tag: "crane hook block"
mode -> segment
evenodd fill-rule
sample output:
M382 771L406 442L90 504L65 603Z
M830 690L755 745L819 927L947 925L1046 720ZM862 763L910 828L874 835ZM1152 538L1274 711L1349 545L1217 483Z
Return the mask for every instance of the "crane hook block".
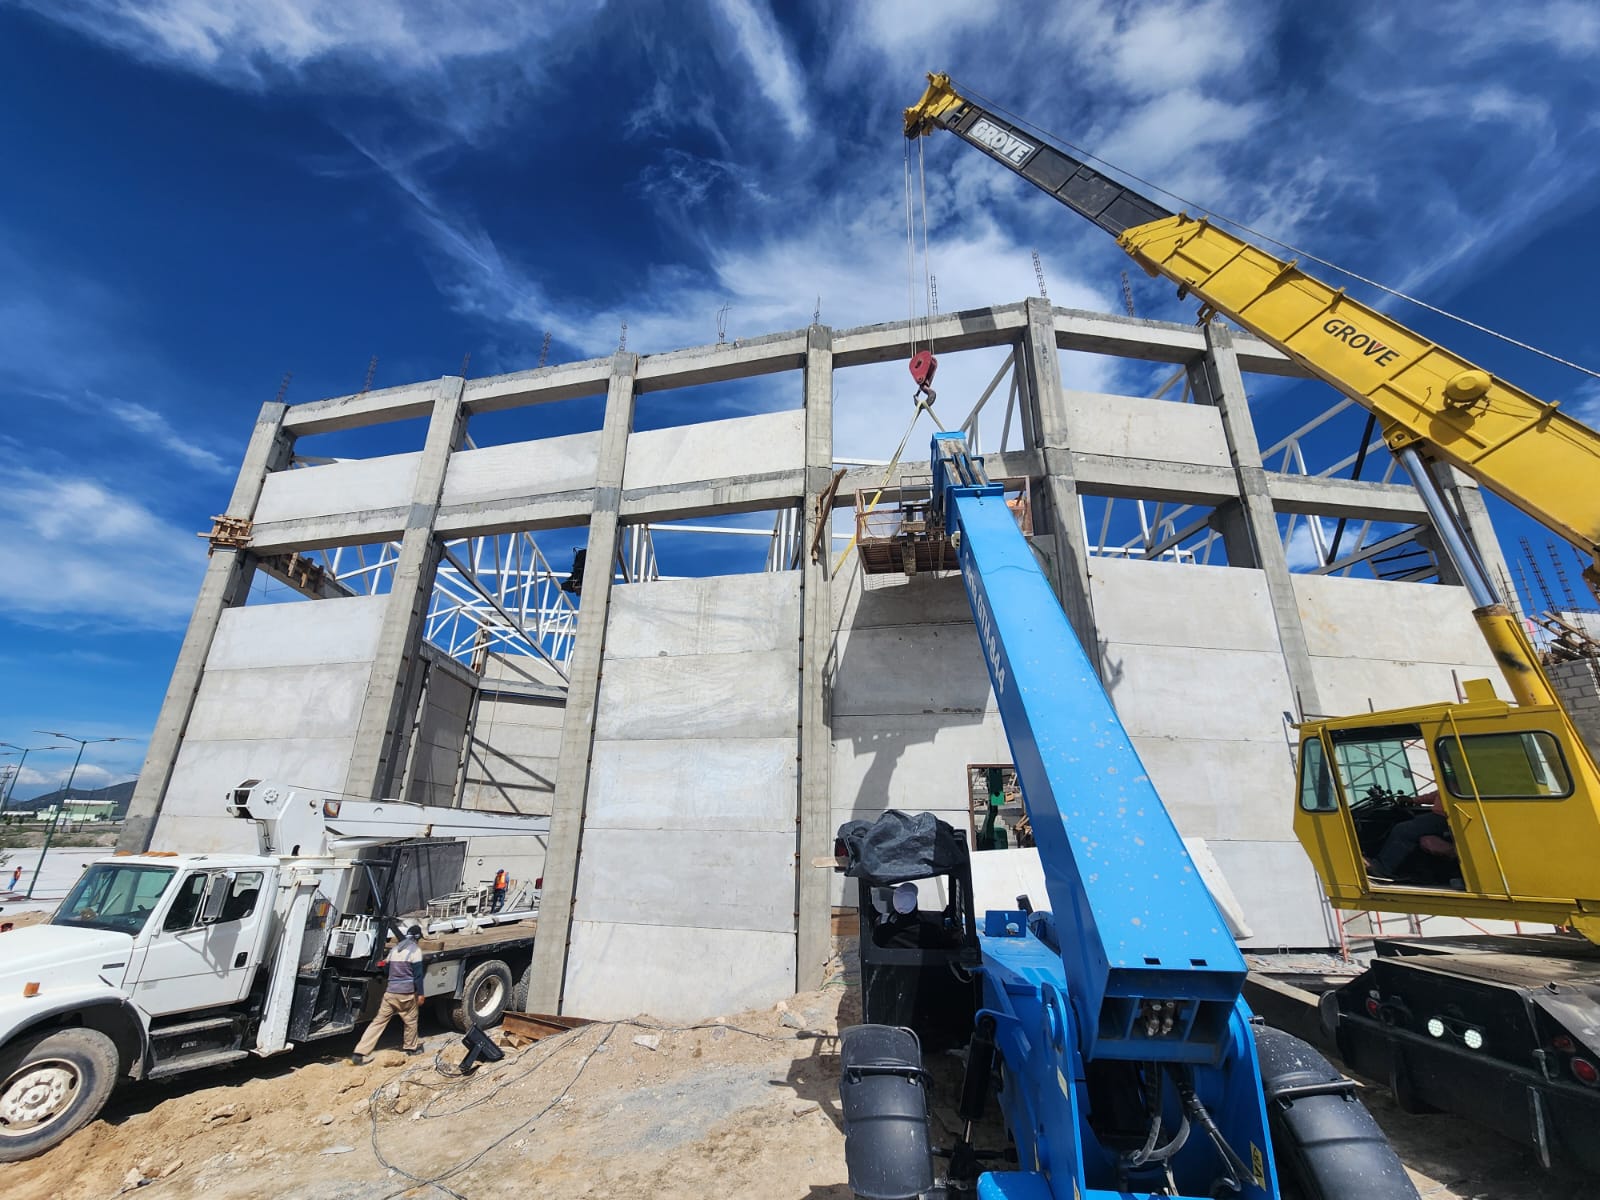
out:
M930 351L924 350L914 354L909 363L909 370L920 392L925 391L930 387L937 369L937 359Z

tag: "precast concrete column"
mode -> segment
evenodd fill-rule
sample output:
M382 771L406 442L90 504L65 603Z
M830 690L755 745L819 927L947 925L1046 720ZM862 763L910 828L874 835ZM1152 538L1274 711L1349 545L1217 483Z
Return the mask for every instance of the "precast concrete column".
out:
M1240 493L1237 510L1226 514L1222 523L1229 564L1258 568L1264 576L1290 683L1301 711L1308 715L1322 712L1302 619L1267 483L1267 479L1231 332L1221 324L1209 321L1205 326L1208 350L1204 360L1193 370L1195 395L1218 409ZM1241 560L1238 552L1248 552L1249 560Z
M216 545L212 551L201 587L150 742L118 842L118 849L133 851L147 850L192 710L223 610L244 603L254 572L254 559L248 550ZM288 465L294 440L282 427L287 405L272 401L263 406L251 435L225 516L243 520L252 520L267 474Z
M817 324L809 328L805 372L805 491L802 551L802 622L800 652L800 700L797 889L796 992L811 991L821 986L825 964L831 956L831 875L810 865L814 858L830 854L833 843L831 777L832 742L824 676L831 646L832 606L828 574L831 544L827 531L831 518L818 513L817 499L832 480L832 332ZM821 549L814 560L808 549L816 542Z
M1089 659L1101 671L1097 632L1090 595L1089 556L1072 459L1052 307L1046 299L1034 297L1025 302L1027 319L1019 358L1027 382L1025 430L1030 430L1044 463L1043 486L1055 545L1053 581L1058 599Z
M444 377L438 381L426 439L417 470L408 518L391 578L391 586L343 792L377 799L395 795L411 729L405 701L412 693L410 673L419 661L418 645L433 589L441 548L432 530L451 456L461 443L465 428L464 377Z
M568 662L568 687L544 869L539 931L534 950L528 1003L529 1011L552 1013L560 1012L573 915L610 596L619 537L619 515L628 439L633 421L638 355L619 351L614 357L601 436L576 635Z

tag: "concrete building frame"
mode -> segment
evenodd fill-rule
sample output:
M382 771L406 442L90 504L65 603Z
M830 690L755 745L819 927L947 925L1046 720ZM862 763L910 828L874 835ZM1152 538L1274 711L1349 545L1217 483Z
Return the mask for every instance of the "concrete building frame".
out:
M916 794L914 762L999 761L1006 751L976 651L929 649L971 622L956 580L921 579L899 596L866 586L853 559L834 576L825 496L928 478L920 452L892 472L836 458L833 401L836 372L903 359L930 338L942 356L1000 346L1010 353L966 423L1003 387L1022 445L989 453L990 474L1029 481L1036 549L1158 781L1208 777L1173 808L1183 831L1243 847L1221 863L1230 875L1280 875L1294 861L1296 918L1263 936L1326 946L1336 933L1288 833L1288 720L1378 694L1384 704L1436 697L1460 671L1490 673L1464 594L1436 558L1406 577L1436 576L1441 587L1343 578L1395 545L1428 544L1432 533L1417 494L1403 483L1307 473L1300 446L1322 417L1262 453L1250 412L1246 377L1303 374L1274 348L1217 323L1188 326L1061 309L1035 299L913 322L799 330L648 355L628 353L477 379L452 377L261 411L243 459L128 815L121 846L237 844L216 810L230 771L269 776L291 760L305 782L350 794L494 805L513 795L552 816L549 843L527 852L545 887L530 1006L535 1010L700 1015L816 986L829 954L828 913L846 895L810 861L829 852L837 821ZM776 513L767 583L657 579L649 527L754 512ZM793 409L638 431L636 405L651 392L792 373ZM508 610L513 585L477 583L492 538L532 548L516 575L556 576L535 540L548 528L583 528L588 552L574 611L543 599ZM599 431L477 448L468 433L475 416L603 395ZM1062 351L1173 365L1183 398L1103 396L1065 386ZM1230 776L1231 733L1198 721L1178 678L1199 655L1220 693L1261 696L1248 750L1260 779ZM362 460L295 459L297 439L417 418L428 421L421 451ZM678 915L635 937L646 896L619 905L607 892L651 856ZM749 821L717 797L685 797L708 754L733 789L784 793ZM1493 570L1504 568L1476 486L1451 473L1442 481ZM494 647L438 632L441 591L479 623L517 633ZM684 734L668 666L728 703ZM326 695L326 712L256 727L262 696ZM749 979L692 987L673 976L692 954L747 967ZM675 857L732 815L726 869ZM472 770L497 754L484 707L539 747ZM246 605L258 570L317 603ZM1316 523L1317 565L1296 570L1286 547L1298 523ZM1211 642L1188 608L1249 609ZM1136 506L1139 536L1113 538L1110 505ZM1321 520L1361 523L1334 557ZM1242 889L1261 915L1283 899L1260 880ZM340 570L336 554L378 545L382 556ZM378 570L386 582L363 593L353 577ZM939 703L957 670L962 698ZM1104 506L1097 538L1085 500ZM1181 627L1145 636L1137 621ZM527 643L559 649L541 661ZM1220 546L1227 566L1204 562Z

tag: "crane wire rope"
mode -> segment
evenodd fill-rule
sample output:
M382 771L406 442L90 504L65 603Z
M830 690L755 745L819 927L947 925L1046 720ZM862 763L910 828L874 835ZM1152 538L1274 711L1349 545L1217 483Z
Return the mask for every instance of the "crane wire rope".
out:
M908 255L908 320L911 349L915 355L919 341L925 341L931 353L933 343L932 326L932 284L930 242L924 152L922 144L918 139L918 189L913 188L908 140L904 148L903 192L905 205ZM914 399L915 410L894 454L887 464L884 477L861 515L863 519L874 512L890 484L919 418L925 410L938 429L944 432L944 427L932 408L932 395L919 393ZM917 314L916 293L915 212L917 190L921 196L924 282L926 309L920 321ZM859 540L859 531L854 532L834 562L830 576L835 575Z
M979 92L952 81L958 93L970 96L1045 139L1066 147L1085 159L1174 200L1184 207L1195 210L1218 222L1232 226L1258 239L1413 305L1555 363L1568 367L1592 378L1600 378L1600 372L1582 365L1435 305L1300 248L1189 199L1135 173L1096 155L1063 137L1041 127Z

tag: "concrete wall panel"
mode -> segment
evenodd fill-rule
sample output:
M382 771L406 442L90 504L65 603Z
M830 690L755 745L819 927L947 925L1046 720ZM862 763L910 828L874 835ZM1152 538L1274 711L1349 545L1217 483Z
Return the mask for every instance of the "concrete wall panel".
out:
M587 829L764 831L788 834L792 842L798 774L793 736L771 739L606 741L595 744L593 780L586 822Z
M187 730L187 738L196 741L219 741L242 737L254 740L275 740L352 735L357 727L371 667L364 663L337 663L328 665L271 667L245 670L208 670L203 676L195 710Z
M1110 642L1282 653L1263 573L1249 569L1135 561L1096 556L1091 563L1091 590L1100 638Z
M625 491L675 486L735 476L755 476L803 469L803 410L788 411L634 433L629 437L623 485Z
M1231 464L1219 413L1211 406L1066 390L1066 419L1075 452L1143 460L1176 462L1226 468Z
M607 659L612 660L791 650L800 613L800 577L798 572L771 572L721 577L713 589L694 579L670 580L613 587L607 631Z
M460 451L451 456L440 503L446 507L468 504L481 504L533 496L544 496L594 487L600 434L591 432Z
M607 661L594 727L596 739L741 738L794 737L797 718L798 666L797 648L786 650Z
M227 793L245 779L273 780L306 787L336 790L342 787L351 752L351 737L280 739L185 740L154 835L152 848L199 852L256 852L258 844L254 824L226 815Z
M1234 741L1246 731L1258 737L1271 737L1281 726L1283 711L1292 707L1292 694L1281 654L1203 648L1112 644L1103 650L1109 678L1109 692L1124 726L1132 736L1176 736Z
M777 882L792 879L795 868L795 838L792 829L778 833L706 829L648 830L610 828L587 835L575 919L626 924L793 933L794 926L794 889Z
M267 476L253 521L258 525L375 510L409 507L421 454L407 453L275 472Z
M1240 943L1244 948L1313 948L1333 944L1320 885L1298 842L1217 840L1207 844L1246 915L1253 937Z
M567 1011L597 1019L617 1019L645 1013L661 1019L688 1023L715 1015L768 1006L794 990L794 935L747 930L678 928L577 920L573 923L564 1006Z
M1139 737L1132 739L1148 774L1182 835L1212 840L1223 839L1291 841L1295 779L1291 752L1285 740L1213 740L1177 737Z
M934 713L982 713L990 702L990 681L974 627L970 621L963 624L909 624L853 630L839 639L839 669L834 683L833 708L836 717L861 715L900 716Z
M210 671L319 664L370 662L374 656L387 597L379 595L241 607L224 610L206 665Z
M1312 656L1392 661L1477 662L1491 669L1494 663L1471 617L1471 603L1464 588L1434 585L1403 585L1368 579L1295 575L1292 582Z

